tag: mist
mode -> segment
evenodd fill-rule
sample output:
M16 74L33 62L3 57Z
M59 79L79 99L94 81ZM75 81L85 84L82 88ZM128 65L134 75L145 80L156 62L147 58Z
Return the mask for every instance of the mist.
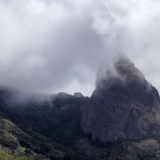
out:
M18 0L14 3L13 0L0 0L0 86L9 87L32 92L52 93L62 91L72 93L80 91L86 95L90 95L94 89L96 78L96 73L100 70L111 68L116 59L122 56L129 57L144 74L149 81L160 90L159 80L160 70L159 55L160 47L159 43L160 39L160 2L157 0L120 0L122 1L114 0L52 0Z

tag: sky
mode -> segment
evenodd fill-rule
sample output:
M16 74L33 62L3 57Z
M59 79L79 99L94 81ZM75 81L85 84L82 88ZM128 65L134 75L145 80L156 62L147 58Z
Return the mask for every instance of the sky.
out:
M26 0L0 0L0 86L10 87L22 90L37 92L53 93L61 91L67 92L72 94L75 92L81 92L85 95L90 96L94 90L97 72L100 70L111 68L114 61L121 56L125 56L132 60L135 64L144 74L149 81L160 90L160 65L159 61L160 57L160 0L101 0Z

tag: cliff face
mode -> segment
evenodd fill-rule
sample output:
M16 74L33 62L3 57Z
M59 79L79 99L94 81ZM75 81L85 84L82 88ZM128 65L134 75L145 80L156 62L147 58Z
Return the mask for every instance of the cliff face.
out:
M82 127L83 131L87 134L91 134L93 139L98 139L103 142L112 141L123 139L137 139L145 137L150 136L160 135L160 100L159 95L156 89L146 80L141 72L128 60L123 59L118 61L115 65L115 69L116 73L112 76L97 80L97 86L91 97L87 106L83 110Z

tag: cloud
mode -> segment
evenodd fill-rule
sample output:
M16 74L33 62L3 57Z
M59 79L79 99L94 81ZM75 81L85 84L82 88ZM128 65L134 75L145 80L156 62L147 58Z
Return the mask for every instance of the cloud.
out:
M87 95L91 94L94 87L96 73L99 67L105 66L107 68L111 66L116 57L126 54L144 73L150 81L158 87L159 75L159 53L160 47L159 43L160 37L159 29L160 25L160 2L156 0L124 0L120 1L116 0L64 0L60 1L56 0L18 0L15 2L12 0L0 0L0 78L0 85L26 90L47 92L68 91L71 93L75 91L81 91Z

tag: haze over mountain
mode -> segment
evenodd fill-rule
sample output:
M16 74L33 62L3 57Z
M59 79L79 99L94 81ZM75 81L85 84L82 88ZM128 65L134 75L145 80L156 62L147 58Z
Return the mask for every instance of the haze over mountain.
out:
M160 0L38 0L0 0L0 160L160 160L160 99L158 89L160 92L160 65L159 61L160 57L160 34L159 30L160 26Z
M150 84L145 78L143 74L134 65L129 59L119 59L114 65L115 73L106 71L106 76L99 76L97 80L96 88L91 97L85 97L80 93L75 93L74 96L63 92L58 94L50 95L45 96L49 98L38 100L34 97L15 103L13 100L17 92L9 89L0 89L0 159L9 158L6 160L38 160L73 160L102 160L106 159L113 160L140 160L144 159L149 160L158 160L160 156L160 99L157 89Z

